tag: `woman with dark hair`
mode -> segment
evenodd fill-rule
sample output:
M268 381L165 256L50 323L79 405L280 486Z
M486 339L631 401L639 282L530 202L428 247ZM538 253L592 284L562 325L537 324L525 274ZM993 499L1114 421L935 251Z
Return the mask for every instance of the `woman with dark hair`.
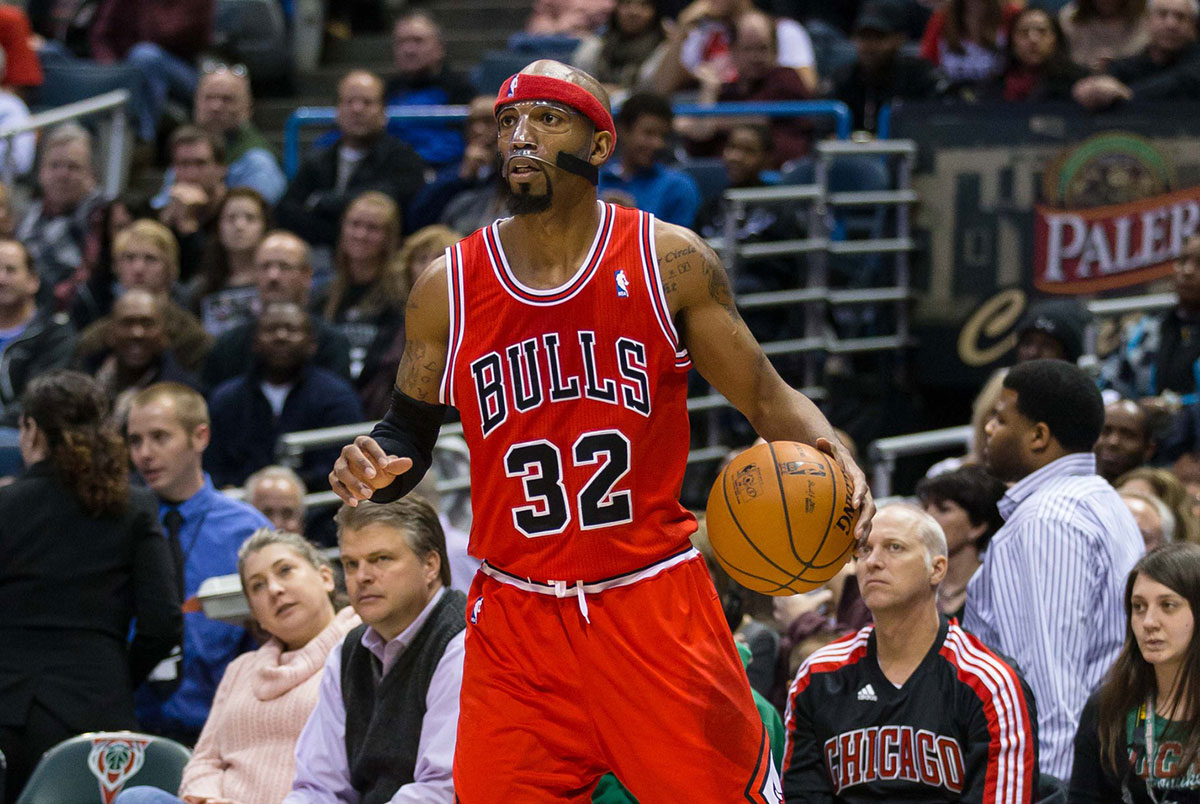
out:
M610 87L631 90L648 86L666 50L666 35L661 12L655 0L617 0L604 31L600 35L586 38L578 45L570 60L572 65L583 70Z
M182 639L181 569L159 527L156 502L149 491L129 486L129 457L123 439L107 423L108 399L92 379L78 372L52 371L33 379L22 396L19 446L28 469L18 480L0 490L0 722L0 747L8 761L6 801L14 801L43 751L80 732L135 728L133 691Z
M1109 804L1122 801L1137 804L1181 804L1200 801L1200 640L1195 637L1195 613L1200 610L1200 545L1177 543L1161 547L1145 555L1128 575L1125 592L1127 626L1124 647L1102 685L1084 707L1075 741L1075 756L1068 799L1071 804Z
M395 259L401 243L402 218L398 207L391 198L377 191L368 191L352 200L344 214L334 260L334 276L331 282L319 291L313 302L314 310L350 340L351 379L356 382L370 377L402 325L404 308L410 288L407 275L400 270Z
M1004 65L1003 54L1011 24L1020 9L1020 5L1002 0L951 0L935 12L928 22L921 44L920 56L940 69L950 88L967 88L985 83L1001 73Z
M271 227L270 208L263 196L247 186L230 189L217 207L217 238L209 238L197 275L188 283L187 294L190 309L200 317L206 331L215 337L253 317L255 301L257 297L254 258L257 248Z
M981 557L992 537L1004 522L996 505L1006 492L1006 486L980 466L971 465L921 480L916 487L916 494L924 510L936 519L946 536L948 564L946 575L938 590L937 604L940 612L961 622L965 607L967 584L981 564Z
M990 94L1009 102L1071 101L1071 89L1077 81L1088 74L1086 70L1072 62L1066 39L1059 23L1051 14L1039 7L1027 7L1020 12L1013 21L1006 48L1006 65L1003 73L992 85Z
M119 233L130 226L134 221L150 212L147 199L128 195L116 198L92 210L88 218L88 229L84 240L82 262L72 279L55 288L56 295L67 293L63 298L56 298L56 303L68 307L73 325L80 331L109 312L111 308L117 283L113 247Z
M1139 54L1149 42L1148 0L1072 0L1061 9L1058 16L1073 60L1090 71L1103 72L1111 61Z

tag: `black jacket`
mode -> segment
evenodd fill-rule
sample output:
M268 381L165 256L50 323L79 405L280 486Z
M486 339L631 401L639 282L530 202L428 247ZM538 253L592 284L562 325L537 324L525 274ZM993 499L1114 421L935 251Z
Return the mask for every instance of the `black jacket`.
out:
M0 356L0 426L16 427L20 411L19 398L27 383L35 376L50 370L68 366L72 359L76 344L76 333L65 314L53 315L39 308L20 337L10 343Z
M252 320L222 334L213 345L203 369L201 379L202 385L211 391L221 383L246 373L254 367L253 343L256 321ZM314 365L333 371L346 379L350 379L350 343L344 334L317 316L312 316L317 349L312 361Z
M1108 73L1128 86L1133 92L1135 101L1168 100L1191 100L1200 99L1200 44L1193 43L1165 64L1157 64L1150 59L1147 51L1109 64Z
M380 191L394 199L403 210L424 185L424 164L412 147L386 134L378 137L351 175L343 192L336 189L339 144L317 151L304 160L276 209L276 219L280 226L293 231L313 245L333 246L337 240L342 214L353 199L368 190Z
M75 732L134 727L133 690L182 638L182 617L173 561L158 521L157 504L149 491L133 487L129 506L122 515L103 518L90 517L55 477L49 462L36 463L10 486L0 488L0 669L0 725L22 725L34 699ZM130 626L137 621L130 641Z

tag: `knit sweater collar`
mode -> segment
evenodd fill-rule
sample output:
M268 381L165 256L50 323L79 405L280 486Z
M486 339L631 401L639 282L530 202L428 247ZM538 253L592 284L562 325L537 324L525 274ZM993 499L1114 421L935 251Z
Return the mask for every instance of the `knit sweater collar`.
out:
M325 629L299 650L285 651L282 641L273 638L259 649L258 653L261 658L253 680L253 694L262 702L280 697L321 671L330 652L346 634L361 622L352 607L347 606L339 612Z

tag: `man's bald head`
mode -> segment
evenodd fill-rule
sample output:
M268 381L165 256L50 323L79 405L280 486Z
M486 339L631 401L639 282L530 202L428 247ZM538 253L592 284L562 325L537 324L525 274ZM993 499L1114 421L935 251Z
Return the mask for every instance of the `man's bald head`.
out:
M542 59L533 62L521 70L519 74L528 75L544 76L559 79L578 86L586 91L598 100L611 115L612 108L610 98L604 86L596 79L589 74L572 66L554 60Z

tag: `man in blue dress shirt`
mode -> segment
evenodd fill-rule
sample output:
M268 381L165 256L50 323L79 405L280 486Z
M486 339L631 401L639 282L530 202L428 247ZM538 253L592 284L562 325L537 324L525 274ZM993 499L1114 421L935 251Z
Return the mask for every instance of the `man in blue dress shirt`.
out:
M144 729L193 745L207 717L218 684L229 661L255 645L245 629L206 618L194 596L206 578L237 572L237 549L257 528L272 527L266 517L250 506L219 493L202 469L202 455L210 440L210 419L203 396L189 387L173 383L159 383L142 390L132 400L128 414L127 437L133 463L148 487L157 495L165 533L175 555L183 592L185 619L182 652L161 663L137 694L137 716Z

